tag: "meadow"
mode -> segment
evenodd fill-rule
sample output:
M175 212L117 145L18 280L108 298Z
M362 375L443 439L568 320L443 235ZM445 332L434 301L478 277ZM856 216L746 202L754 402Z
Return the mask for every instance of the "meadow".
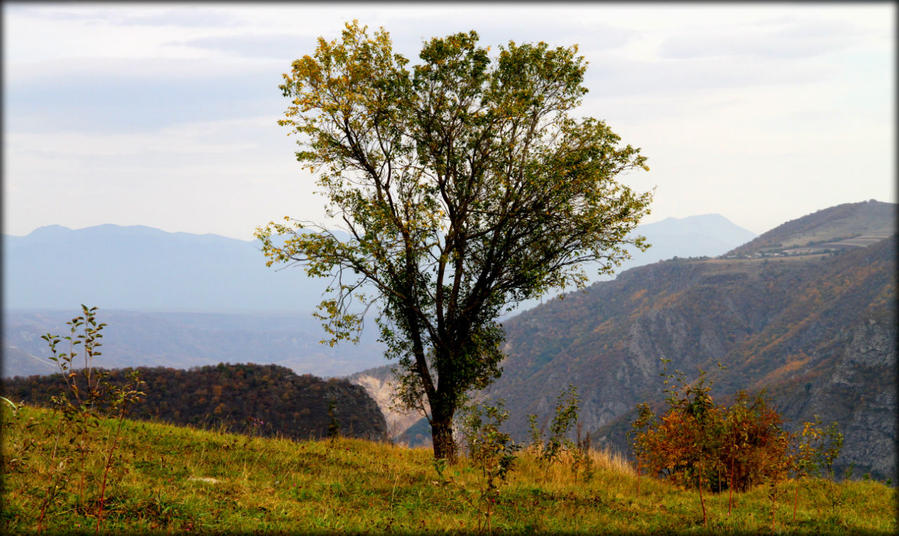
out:
M432 451L348 438L307 441L262 438L124 419L110 468L100 532L175 532L400 533L633 533L684 534L709 533L896 534L896 489L872 480L832 481L814 478L781 481L776 487L761 486L734 495L732 508L727 493L705 494L709 523L704 525L697 492L645 476L638 477L626 461L607 452L590 451L591 469L575 471L567 458L547 467L528 449L522 450L494 495L486 493L483 474L470 459L463 457L454 465L435 465ZM97 528L96 506L105 462L101 455L84 466L86 492L79 495L80 469L74 458L60 466L58 434L63 417L60 412L24 406L15 411L3 405L2 531L6 533L37 533L41 509L46 510L40 529L45 532L94 532ZM115 438L118 420L101 419L93 437L103 445ZM792 502L800 485L795 522Z

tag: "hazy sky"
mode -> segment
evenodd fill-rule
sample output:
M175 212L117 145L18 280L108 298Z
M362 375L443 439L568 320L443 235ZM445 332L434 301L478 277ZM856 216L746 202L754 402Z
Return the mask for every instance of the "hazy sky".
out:
M630 174L621 179L640 190L657 189L650 221L715 212L758 234L790 219L837 204L872 199L895 202L895 5L884 4L587 4L308 4L3 4L4 125L3 232L20 236L49 223L78 228L105 223L154 226L166 230L250 238L255 227L286 215L322 221L324 199L313 195L313 181L296 165L294 139L275 123L287 105L277 86L292 60L314 51L316 37L336 38L347 19L388 29L398 50L414 61L423 39L475 28L486 45L543 40L553 45L578 44L589 65L583 113L606 120L625 142L642 148L652 172Z

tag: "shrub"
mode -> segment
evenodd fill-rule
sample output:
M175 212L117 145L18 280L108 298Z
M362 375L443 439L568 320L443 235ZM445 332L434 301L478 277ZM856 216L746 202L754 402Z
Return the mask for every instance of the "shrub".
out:
M589 481L593 475L593 459L590 454L591 448L591 436L589 432L584 436L582 432L581 422L577 422L576 430L577 432L576 437L575 448L572 452L572 461L571 465L575 480L576 482L582 474L584 481Z
M711 384L701 369L698 379L690 384L679 370L672 374L664 373L667 411L657 418L647 404L638 405L638 417L634 424L633 447L640 469L646 468L653 476L672 479L683 487L695 487L699 493L704 523L707 519L703 491L720 491L724 488L732 490L744 490L757 483L776 483L786 476L791 466L789 434L782 429L780 416L767 403L762 393L751 400L743 391L739 393L734 404L730 408L717 405L710 395Z
M509 434L500 431L501 424L508 419L508 413L504 408L503 401L499 400L496 405L476 404L463 408L460 431L469 457L478 470L481 478L481 483L478 500L478 508L484 522L482 528L490 529L490 522L499 494L499 484L506 479L507 474L512 468L520 446L513 442ZM436 468L442 477L443 468Z
M770 405L763 392L751 397L743 391L737 393L734 403L729 408L715 404L710 394L711 385L701 369L698 379L690 384L679 370L672 374L664 373L667 410L658 418L647 404L638 405L638 418L633 422L632 444L637 460L638 473L646 468L652 476L671 479L684 487L696 487L699 492L704 521L707 520L702 491L730 490L729 514L733 503L733 491L745 491L755 485L768 484L773 530L775 523L774 515L778 493L777 484L791 474L797 477L816 475L824 468L833 480L833 464L840 451L843 437L834 423L824 429L816 415L815 422L805 423L800 433L790 434L783 429L781 416ZM794 503L794 521L799 488L798 481ZM831 493L833 504L837 501Z
M793 515L795 521L799 490L803 481L803 477L810 476L822 476L822 473L830 477L831 483L834 478L833 464L841 449L844 436L840 433L836 421L825 427L816 414L813 421L804 423L802 430L794 435L793 454L794 464L792 469L797 480L795 489ZM837 499L832 486L828 484L828 495L833 509L836 505Z
M782 418L769 404L762 392L751 399L744 391L738 393L732 406L726 407L716 404L710 394L711 384L707 379L705 371L701 371L696 381L691 383L686 382L682 373L677 371L672 375L667 375L667 410L658 418L646 403L638 406L638 417L634 423L633 445L639 466L648 470L652 475L673 480L684 486L700 486L709 491L720 491L724 489L746 490L751 486L783 478L791 467L790 436L782 427Z

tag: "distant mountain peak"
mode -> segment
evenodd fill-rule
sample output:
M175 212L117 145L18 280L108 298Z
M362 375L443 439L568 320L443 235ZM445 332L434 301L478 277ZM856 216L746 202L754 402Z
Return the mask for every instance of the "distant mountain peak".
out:
M53 225L42 226L35 229L25 236L34 236L53 235L71 231L73 229L60 225L53 224Z
M108 235L129 235L152 236L195 237L233 240L240 242L252 242L252 240L244 240L213 233L196 233L180 231L168 231L147 225L124 225L105 223L75 229L61 225L55 224L39 227L35 229L26 235L3 235L7 238L19 239L29 237L52 237L61 236L66 234L87 235L103 234Z
M637 232L652 229L664 229L668 232L693 232L701 230L706 234L716 234L727 235L731 240L736 234L748 240L756 236L756 234L735 224L726 217L717 213L707 213L709 214L694 215L683 217L668 217L660 221L641 225L637 228Z
M726 221L729 223L733 223L724 216L718 213L705 213L707 214L702 214L679 217L670 216L660 221L663 222L690 221L705 220Z

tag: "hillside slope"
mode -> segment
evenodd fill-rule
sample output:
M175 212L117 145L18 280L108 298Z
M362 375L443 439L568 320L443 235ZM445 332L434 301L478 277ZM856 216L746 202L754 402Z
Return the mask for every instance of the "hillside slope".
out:
M896 366L895 237L872 246L836 256L831 264L821 267L817 277L797 274L783 299L789 303L773 315L762 328L737 341L720 359L729 369L717 373L710 358L704 365L718 382L714 393L727 396L742 388L753 391L765 389L788 424L793 427L818 415L826 422L837 421L845 437L843 452L836 464L840 471L852 466L856 474L869 472L882 478L895 478L896 402ZM635 412L629 411L600 429L598 435L621 451L628 449L625 437ZM696 369L678 366L689 373ZM774 289L778 294L786 289Z
M726 255L741 256L780 252L795 253L818 249L822 250L841 249L848 247L870 245L891 235L896 230L897 212L896 204L870 200L865 202L843 204L821 210L809 215L787 222L732 250Z
M867 247L848 247L832 254L760 259L673 260L625 271L615 281L603 282L507 320L504 374L486 393L488 397L505 399L511 414L510 428L518 439L527 436L527 414L535 413L543 424L549 419L556 396L569 382L577 386L582 397L582 425L594 432L631 411L637 403L661 399L661 358L672 359L671 366L694 376L700 366L711 371L718 359L729 368L716 376L718 396L740 389L769 388L776 397L776 405L793 424L818 414L825 420L838 420L847 438L838 465L887 477L894 473L895 409L895 237Z
M431 450L401 448L384 443L342 438L335 441L297 441L242 436L153 423L126 420L108 487L101 531L118 534L170 533L233 534L412 534L500 532L514 534L703 534L701 507L708 511L710 529L717 533L760 534L771 532L771 503L766 485L735 495L733 512L729 514L728 493L707 494L702 505L696 493L664 482L635 476L629 467L603 453L592 451L592 474L576 478L569 463L563 461L546 471L529 452L521 452L506 479L500 483L487 511L482 473L468 458L437 473ZM54 449L59 417L46 410L24 407L14 417L5 405L0 408L4 433L2 437L4 485L0 497L0 531L6 534L34 534L47 488L58 474L56 461L67 440ZM831 482L805 479L795 520L783 497L792 497L795 481L778 485L777 532L819 534L892 534L896 531L895 490L875 481ZM77 467L70 467L61 491L47 504L44 528L50 534L95 531L98 492L96 482L89 478L84 503L79 504ZM85 466L92 476L102 472L103 462L94 455ZM113 421L101 420L98 432L105 434L116 429ZM71 445L68 455L78 456Z
M632 257L626 260L615 270L615 274L637 267L676 257L712 257L720 255L754 238L755 234L738 226L719 214L707 214L678 218L669 217L661 221L638 226L631 235L644 236L650 246L645 252L632 247L628 249ZM532 308L538 304L552 301L560 293L551 291L546 297L523 301L510 313L503 318L510 318L516 314ZM614 275L597 275L597 264L586 263L583 267L589 283L614 279Z

